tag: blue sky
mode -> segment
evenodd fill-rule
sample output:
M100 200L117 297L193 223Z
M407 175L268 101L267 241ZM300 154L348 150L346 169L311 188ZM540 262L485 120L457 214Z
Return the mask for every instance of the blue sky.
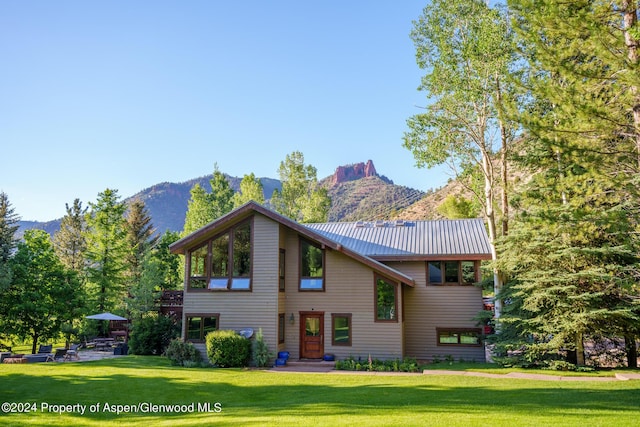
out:
M258 176L277 178L277 168L286 155L296 150L304 153L306 163L317 167L319 179L332 174L337 166L373 160L377 170L399 184L423 190L443 185L449 177L441 171L418 169L410 152L401 146L407 118L419 112L426 99L417 89L422 72L415 63L414 46L408 34L427 1L418 1L218 1L5 1L0 2L0 139L1 143L0 186L22 220L51 220L65 215L65 205L78 198L86 205L106 188L117 189L123 198L159 182L181 182L211 173L216 163L221 171L237 177L253 172Z

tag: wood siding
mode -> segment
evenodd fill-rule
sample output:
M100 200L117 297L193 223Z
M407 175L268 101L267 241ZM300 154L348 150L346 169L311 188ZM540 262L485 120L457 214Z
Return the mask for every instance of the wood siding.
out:
M479 311L483 309L481 289L475 286L441 286L427 285L426 270L425 262L405 262L403 263L387 263L392 267L397 269L415 278L416 284L415 288L404 287L405 326L405 357L413 357L422 360L432 360L435 356L441 359L447 356L451 356L456 360L462 359L466 360L485 361L484 346L439 346L437 342L436 328L465 328L474 329L478 327L473 319Z
M245 328L253 328L256 333L262 327L264 338L270 349L277 349L278 299L278 258L279 224L261 215L256 215L253 224L253 240L252 257L253 267L252 292L232 291L214 291L184 292L184 318L190 313L219 313L219 329L239 330Z
M285 299L285 344L281 345L280 349L289 351L292 359L299 359L299 347L300 311L324 311L324 353L334 354L338 359L350 356L366 358L370 355L375 358L386 359L401 358L403 349L401 288L397 289L399 305L398 322L375 322L374 289L374 273L372 269L336 251L327 250L325 267L325 291L298 291L298 270L298 234L292 231L287 231L286 242L286 279L287 287ZM352 346L332 346L332 313L350 313L352 322L351 328L352 338ZM292 313L295 320L293 324L288 321Z

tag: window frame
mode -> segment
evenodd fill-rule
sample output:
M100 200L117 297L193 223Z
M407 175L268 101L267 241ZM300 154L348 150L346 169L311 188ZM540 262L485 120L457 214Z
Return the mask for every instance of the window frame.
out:
M480 262L476 260L470 260L467 259L463 260L433 260L427 261L425 265L426 271L427 285L434 286L471 286L480 281L479 273L480 269ZM468 262L473 263L474 275L474 282L463 282L464 278L462 264ZM457 263L457 282L446 281L446 263ZM440 272L440 282L431 281L430 266L432 264L439 264Z
M279 267L278 265L279 273L279 292L286 292L286 250L280 247L279 252Z
M374 321L377 323L396 323L399 321L398 310L399 305L398 302L398 292L399 286L398 282L392 280L388 278L377 273L374 273L374 282L373 286L374 290ZM394 290L394 317L391 319L382 319L378 317L378 281L381 280L388 284L393 286Z
M352 313L332 313L331 318L332 346L352 346L353 328L352 317ZM348 338L346 342L336 341L336 319L343 318L348 319Z
M185 325L184 340L187 342L191 342L200 343L205 342L206 336L204 333L204 322L200 322L200 339L193 339L189 338L189 327L190 319L195 318L202 318L200 319L208 318L212 318L216 319L216 330L220 330L220 325L219 321L220 315L219 313L189 313L185 315Z
M298 291L305 292L325 292L326 286L326 252L324 246L311 241L300 236L299 241L299 251L298 273L299 277L298 284ZM322 276L302 276L303 267L302 269L304 259L303 256L303 245L305 243L318 249L321 251L322 259ZM302 286L303 280L310 279L321 280L322 285L321 288L306 288Z
M481 341L482 332L481 328L452 328L436 327L436 342L437 346L452 347L482 347L482 339ZM461 343L461 333L473 333L477 335L478 342L474 344L466 343ZM457 338L458 342L456 343L441 343L440 338L442 333L449 333L458 334Z
M286 317L285 313L279 313L278 318L278 344L284 344L286 339Z
M193 249L188 251L188 291L202 292L206 291L211 292L226 292L230 291L239 292L252 292L253 280L253 268L254 262L253 255L254 227L253 216L232 226L213 236ZM246 226L249 226L249 271L247 276L234 276L235 267L236 239L236 230ZM213 276L213 260L214 242L226 236L226 245L227 249L226 258L226 276ZM193 258L193 254L204 247L208 248L205 260L205 276L191 276ZM193 279L204 281L204 287L192 287ZM238 285L248 283L241 287L234 287L234 280Z

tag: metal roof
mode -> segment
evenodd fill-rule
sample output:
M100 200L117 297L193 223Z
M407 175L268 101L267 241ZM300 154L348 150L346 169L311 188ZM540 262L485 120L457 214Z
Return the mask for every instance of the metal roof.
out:
M403 221L343 222L330 223L302 224L316 232L354 251L369 257L385 257L400 258L462 256L471 255L487 257L492 253L483 219L477 219L417 221Z

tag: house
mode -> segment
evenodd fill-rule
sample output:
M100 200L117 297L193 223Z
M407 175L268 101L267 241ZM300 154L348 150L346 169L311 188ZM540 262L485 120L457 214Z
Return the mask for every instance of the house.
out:
M183 337L204 351L204 338L208 332L218 329L261 329L271 352L289 351L291 359L318 359L330 353L338 359L350 357L389 359L411 357L422 360L451 356L456 359L484 361L485 357L480 328L473 319L483 306L481 289L472 284L480 280L480 261L490 259L491 250L482 219L423 221L385 221L344 223L300 224L254 202L249 202L171 245L171 252L185 256L185 281L183 301Z

